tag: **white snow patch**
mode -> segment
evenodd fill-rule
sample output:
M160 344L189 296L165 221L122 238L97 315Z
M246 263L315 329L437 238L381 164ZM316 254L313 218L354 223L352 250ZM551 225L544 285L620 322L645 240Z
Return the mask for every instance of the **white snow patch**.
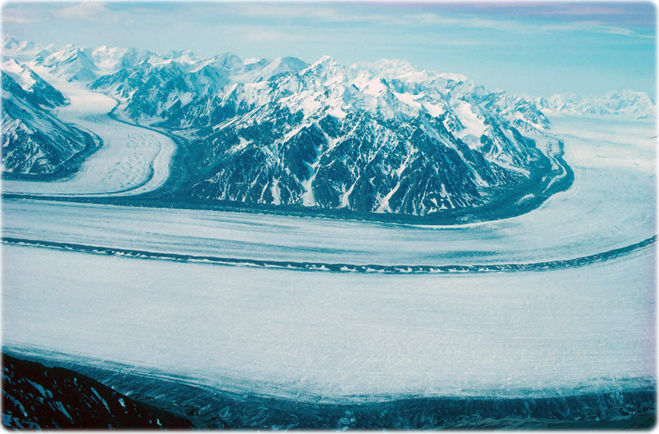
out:
M485 131L486 126L476 113L474 113L470 104L464 101L459 101L454 107L455 111L465 128L462 134L469 134L479 139Z
M420 109L422 108L422 104L417 101L415 100L424 96L423 94L419 95L417 95L409 93L401 93L393 92L396 97L406 104L410 106L415 108Z

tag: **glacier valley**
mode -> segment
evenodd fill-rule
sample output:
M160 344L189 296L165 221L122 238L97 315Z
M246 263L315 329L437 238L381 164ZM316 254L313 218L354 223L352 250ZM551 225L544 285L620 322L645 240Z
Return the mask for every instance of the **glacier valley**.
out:
M5 39L3 51L3 101L17 101L15 110L3 112L2 288L3 352L80 372L124 394L189 418L199 427L227 426L254 428L392 428L480 427L484 420L507 427L539 420L576 427L653 411L656 386L656 108L645 94L628 91L592 99L567 94L545 99L490 92L463 76L419 71L401 60L343 66L326 57L310 64L291 58L245 60L226 54L203 60L188 52L163 54L111 48L41 47ZM39 143L40 134L58 134L70 142Z

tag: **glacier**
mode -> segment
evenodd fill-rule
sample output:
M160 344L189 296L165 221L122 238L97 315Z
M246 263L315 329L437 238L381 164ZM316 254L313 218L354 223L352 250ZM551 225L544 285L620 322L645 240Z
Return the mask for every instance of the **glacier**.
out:
M448 226L374 223L366 221L327 219L237 212L149 207L110 206L102 204L19 199L4 200L3 235L9 237L168 253L208 255L240 259L388 265L455 265L537 262L591 255L640 242L655 235L655 212L656 152L654 146L654 123L646 122L584 120L570 116L555 120L554 132L569 139L564 156L575 172L574 186L567 191L554 195L535 211L516 217L486 222Z
M308 400L321 398L335 400L413 396L548 396L579 389L614 390L654 381L654 250L648 249L626 258L572 270L475 276L321 274L117 258L5 245L3 278L4 346L57 352L99 364L106 360L146 372L179 376L223 390Z
M91 91L51 75L41 68L33 68L44 77L65 95L70 104L57 109L56 113L58 118L94 132L103 141L104 146L85 160L78 171L70 177L52 182L26 182L10 180L3 181L3 190L5 194L10 193L49 196L75 196L134 195L157 189L169 178L170 162L176 146L171 139L157 132L117 121L108 114L117 105L116 101L100 93Z

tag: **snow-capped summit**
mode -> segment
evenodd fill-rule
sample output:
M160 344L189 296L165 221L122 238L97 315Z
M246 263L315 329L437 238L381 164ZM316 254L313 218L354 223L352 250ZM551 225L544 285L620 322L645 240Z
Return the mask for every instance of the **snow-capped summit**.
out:
M330 85L341 82L346 80L348 69L329 56L328 55L324 55L315 62L310 65L300 72L300 76L312 78L312 79L318 81L323 82L327 85Z
M99 69L94 62L84 50L78 47L71 45L67 45L62 49L51 53L45 52L40 53L35 59L35 64L45 68L51 73L68 81L91 81L97 78Z
M307 67L309 65L299 59L292 57L278 57L271 60L265 59L261 59L257 62L254 62L245 66L245 74L238 80L245 82L257 82L270 80L268 79L279 74L297 72Z
M6 73L12 77L24 90L29 91L35 85L37 77L27 66L28 65L21 64L15 60L10 58L2 63L1 67L2 71Z
M115 47L102 46L91 50L91 58L100 71L99 74L104 75L112 73L122 68L131 67L156 55L147 51L142 50L121 48Z
M153 54L147 59L152 65L157 66L173 63L177 64L181 68L187 70L195 69L203 59L199 57L193 52L190 50L173 50L163 55L157 55Z
M211 58L197 62L191 70L192 73L196 73L203 70L208 71L213 70L223 77L235 76L245 72L245 65L241 59L236 55L232 53L224 53L219 55L214 56Z

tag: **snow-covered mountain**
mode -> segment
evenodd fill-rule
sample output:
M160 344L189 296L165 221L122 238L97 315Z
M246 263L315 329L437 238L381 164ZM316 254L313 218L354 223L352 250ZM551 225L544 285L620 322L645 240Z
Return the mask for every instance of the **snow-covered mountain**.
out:
M61 93L46 82L28 67L13 60L8 60L2 64L2 171L17 174L49 174L54 172L78 153L96 144L95 139L88 134L67 123L60 121L49 109L64 105L67 101Z
M45 50L37 54L34 63L45 68L52 74L70 81L90 81L95 79L98 75L99 69L94 62L84 50L78 47L72 45L68 45L62 49L52 52L49 50Z
M4 58L13 58L20 61L30 61L41 51L55 49L53 44L48 45L40 44L30 41L23 41L15 38L9 35L3 34L1 38L1 53Z
M2 46L3 52L16 54L14 53L28 52L36 50L36 44L30 41L21 41L17 39L7 35L3 35L2 40Z
M190 52L176 57L171 53L163 57L153 56L129 68L124 68L113 74L105 76L91 84L91 88L110 92L122 101L122 111L130 119L147 123L162 121L170 117L194 100L197 104L201 97L206 97L220 93L232 83L259 82L266 81L272 76L299 70L307 66L304 62L293 58L261 59L252 63L245 64L238 56L228 53L207 59L197 59Z
M27 93L31 103L37 106L52 108L66 104L67 100L59 91L49 84L27 66L27 65L20 63L13 59L9 59L1 64L1 70L10 77Z
M94 81L90 87L109 93L121 101L119 113L132 120L170 130L191 137L189 159L194 168L189 194L196 197L242 202L417 215L482 205L497 195L493 193L516 188L528 181L535 170L546 170L550 165L546 156L525 133L548 139L539 132L549 124L545 116L525 99L500 92L492 93L463 76L418 71L406 62L385 60L371 64L342 65L327 56L310 65L292 57L247 62L227 53L191 66L188 58L166 62L145 61Z
M101 46L90 51L90 56L98 70L100 75L106 75L115 72L119 69L133 66L156 55L148 51L142 50L121 48L115 47Z
M534 101L547 115L560 114L591 116L618 116L635 119L646 119L656 117L656 107L651 98L643 92L628 90L611 91L602 96L586 96L573 93L556 94L548 98L538 98Z
M245 61L230 53L203 59L188 51L156 55L152 53L110 48L85 49L69 45L40 51L32 64L69 81L80 81L121 101L116 113L132 121L162 128L188 138L186 157L191 170L184 194L208 200L417 215L482 206L513 190L524 191L524 185L553 169L545 152L550 139L542 133L549 120L528 100L502 92L490 92L463 76L420 71L405 61L391 60L345 66L326 56L310 65L296 58L256 59Z

